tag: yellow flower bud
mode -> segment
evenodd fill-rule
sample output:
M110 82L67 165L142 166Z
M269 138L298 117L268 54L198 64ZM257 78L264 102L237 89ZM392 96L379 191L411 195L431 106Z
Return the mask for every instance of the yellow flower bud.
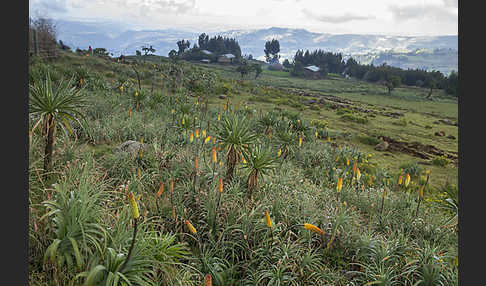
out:
M305 228L321 235L325 234L324 233L321 229L316 226L313 225L308 223L306 223L304 224L304 228Z
M340 192L342 187L342 178L340 178L342 177L338 178L337 187L337 192Z
M267 210L265 210L265 219L267 227L271 228L272 226L272 222L270 218L269 214Z
M129 195L129 203L131 207L132 211L132 216L135 220L136 219L139 217L139 211L138 206L135 200L134 194L130 192Z
M193 225L187 220L185 220L185 223L189 230L192 234L196 234L197 232L197 231Z

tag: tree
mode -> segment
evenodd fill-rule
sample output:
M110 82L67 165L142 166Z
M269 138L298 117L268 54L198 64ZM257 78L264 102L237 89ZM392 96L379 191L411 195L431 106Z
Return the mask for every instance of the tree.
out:
M292 68L292 66L289 61L288 59L285 59L283 63L283 66L286 68L290 68L288 69Z
M384 83L384 84L388 90L388 94L391 95L391 91L397 87L401 84L401 78L398 76L391 75L387 77Z
M47 179L47 173L50 169L53 152L53 148L55 144L56 134L59 125L65 132L73 133L69 123L70 120L75 120L84 119L84 115L81 110L86 106L86 101L83 93L76 90L73 77L68 81L60 80L56 87L52 82L49 72L47 73L44 83L40 78L29 85L29 114L35 117L37 121L31 131L33 133L38 125L41 133L45 138L44 161L44 175Z
M149 54L150 53L154 53L156 51L152 46L152 45L148 46L142 46L142 52L143 50L145 54L144 54L145 56Z
M437 82L432 76L428 76L424 84L424 88L425 87L429 88L429 92L426 97L428 99L430 99L432 95L433 89L437 87Z
M250 66L248 65L246 61L243 61L242 64L237 67L236 70L237 71L241 73L242 78L250 72L251 70Z
M181 40L177 42L178 50L178 54L180 55L184 53L186 49L188 49L190 46L190 42L183 39L184 40Z
M253 65L253 69L255 72L255 79L261 74L263 70L260 64L256 63L254 64Z
M216 138L220 143L221 141L223 146L227 151L226 162L227 168L225 181L229 182L232 180L236 166L240 162L243 155L244 154L249 152L249 146L257 139L257 135L251 131L250 125L248 123L246 117L240 117L236 115L225 116L218 126Z
M265 48L264 51L266 59L266 60L268 63L273 62L279 59L280 57L281 56L277 54L280 52L280 45L278 40L276 39L272 39L271 41L267 41L265 44Z
M258 145L248 153L244 153L244 156L247 163L243 168L248 171L247 188L249 197L252 198L253 192L255 190L259 190L260 185L260 181L263 181L264 175L268 175L275 170L276 166L274 156L269 148L262 147Z

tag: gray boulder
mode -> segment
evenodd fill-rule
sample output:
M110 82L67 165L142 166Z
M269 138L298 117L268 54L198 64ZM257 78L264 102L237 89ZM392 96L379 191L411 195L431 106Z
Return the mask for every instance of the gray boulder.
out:
M122 152L126 152L133 153L138 152L141 147L143 150L147 149L148 145L144 143L142 144L140 144L140 142L132 140L128 140L117 147L117 151Z
M384 141L380 142L380 143L376 145L374 149L378 151L386 151L388 149L389 145L389 143L385 141Z

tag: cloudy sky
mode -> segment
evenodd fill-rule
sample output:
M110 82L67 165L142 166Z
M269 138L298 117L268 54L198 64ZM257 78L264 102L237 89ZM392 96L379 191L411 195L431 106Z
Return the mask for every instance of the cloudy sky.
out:
M160 29L175 28L209 32L221 30L277 27L300 28L315 32L338 34L348 33L365 34L413 35L458 35L458 0L337 0L244 0L240 1L202 0L29 0L29 12L31 16L46 15L55 19L92 21L107 20L122 23L126 29Z

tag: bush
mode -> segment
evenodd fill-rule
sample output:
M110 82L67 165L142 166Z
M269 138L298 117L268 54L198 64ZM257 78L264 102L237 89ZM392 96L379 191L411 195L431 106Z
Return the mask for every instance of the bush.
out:
M450 160L443 156L438 156L433 159L432 159L431 163L436 166L444 167L448 165L450 162Z
M328 122L323 120L314 119L312 120L311 120L310 124L315 127L318 128L324 129L328 126Z
M381 140L377 138L370 136L366 135L362 135L357 137L359 141L360 142L367 145L375 146L381 142Z
M369 122L369 119L365 117L363 117L348 113L341 115L341 119L347 120L362 124L365 124Z

